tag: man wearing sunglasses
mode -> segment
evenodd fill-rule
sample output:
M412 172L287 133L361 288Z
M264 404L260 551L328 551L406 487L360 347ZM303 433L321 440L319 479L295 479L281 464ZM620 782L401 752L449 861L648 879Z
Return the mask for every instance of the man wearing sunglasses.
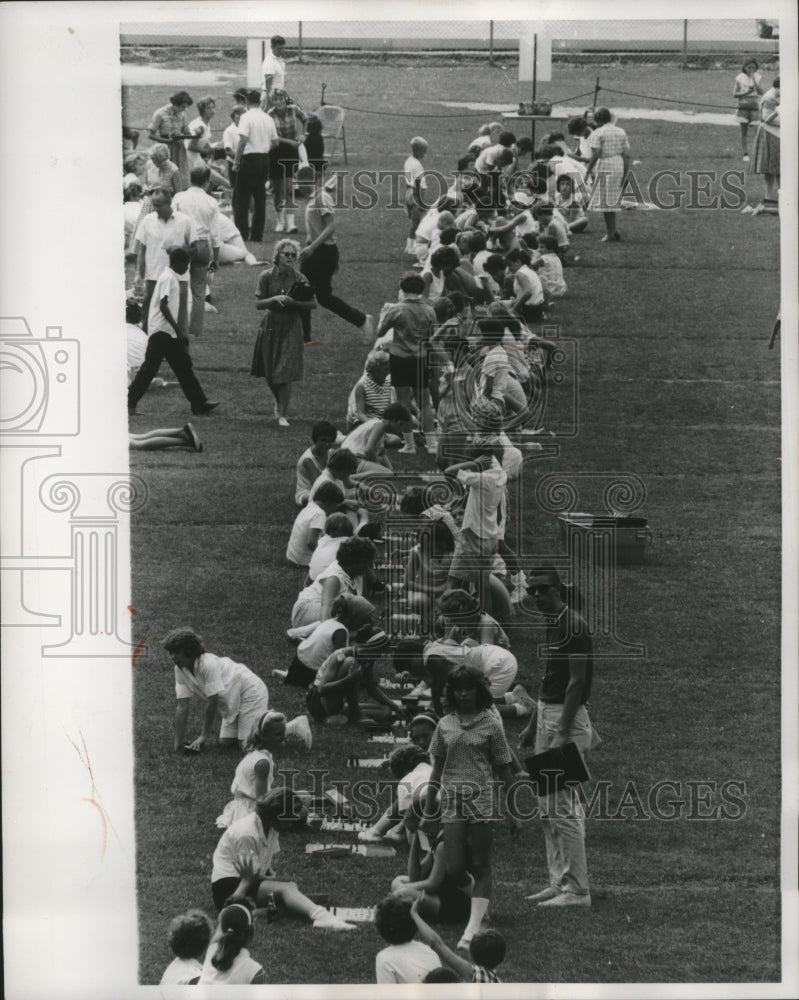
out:
M591 688L593 667L592 644L585 619L563 599L566 594L557 571L550 566L531 571L528 577L527 590L536 608L546 619L544 670L536 712L521 737L520 746L534 744L536 754L574 741L584 755L599 742L592 728L587 709ZM544 907L591 906L585 847L585 815L576 788L567 787L550 795L539 797L539 808L544 833L550 883L545 889L526 897Z

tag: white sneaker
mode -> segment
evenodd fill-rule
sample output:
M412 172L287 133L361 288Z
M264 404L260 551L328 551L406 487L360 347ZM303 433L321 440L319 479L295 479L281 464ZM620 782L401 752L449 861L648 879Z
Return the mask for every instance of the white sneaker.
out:
M285 730L287 738L292 738L300 742L309 750L312 748L312 733L309 721L306 715L301 715L289 721L286 726Z
M464 932L456 947L458 951L468 951L469 947L474 935L470 932Z
M278 419L278 425L282 428L286 428L290 426L290 424L287 418L281 415Z
M334 930L349 930L356 929L357 925L345 921L326 910L322 910L322 912L313 919L313 927Z
M375 830L371 828L367 830L359 832L357 836L358 841L362 843L383 843L383 836L375 831Z
M398 830L396 827L391 829L385 834L384 839L394 843L405 843L407 839L403 830Z
M416 447L412 446L404 445L402 448L397 450L396 454L411 454L416 455Z
M283 220L278 220L275 226L275 232L280 233L285 231L285 226Z
M514 687L511 693L514 699L515 704L520 705L525 708L530 710L530 713L537 708L537 703L520 684Z

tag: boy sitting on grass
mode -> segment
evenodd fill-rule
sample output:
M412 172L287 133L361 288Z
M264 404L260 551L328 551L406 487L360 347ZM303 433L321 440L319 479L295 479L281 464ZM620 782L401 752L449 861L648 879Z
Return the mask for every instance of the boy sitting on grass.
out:
M416 939L417 929L411 914L410 903L389 895L376 906L375 917L376 928L388 945L377 954L375 960L376 980L377 984L410 983L420 983L432 969L439 967L439 958L429 946Z
M431 928L419 914L419 900L415 900L411 907L410 913L416 927L419 940L430 947L438 957L443 965L455 971L462 981L477 983L501 983L500 978L494 970L504 959L506 951L506 943L504 938L497 930L489 929L478 932L469 944L469 959L464 958L448 947L438 933Z

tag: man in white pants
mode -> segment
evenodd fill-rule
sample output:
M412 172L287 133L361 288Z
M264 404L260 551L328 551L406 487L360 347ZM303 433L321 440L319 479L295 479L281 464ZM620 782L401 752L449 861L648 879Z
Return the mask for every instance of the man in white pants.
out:
M536 713L521 738L522 747L534 741L536 754L574 741L584 755L599 741L592 728L586 705L591 689L593 667L592 644L585 619L562 600L560 580L556 571L549 567L531 572L527 586L536 607L547 619L545 668ZM539 797L539 809L544 833L550 885L526 898L544 907L591 906L585 847L585 816L576 787L567 787L550 795Z

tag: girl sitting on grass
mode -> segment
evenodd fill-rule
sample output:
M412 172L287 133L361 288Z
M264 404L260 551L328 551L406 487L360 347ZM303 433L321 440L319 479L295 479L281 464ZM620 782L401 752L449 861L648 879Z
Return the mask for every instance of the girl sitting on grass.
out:
M556 187L555 206L566 221L570 233L574 234L583 232L587 229L589 221L585 208L584 198L576 192L573 177L563 173L557 180Z
M223 834L214 852L211 885L214 902L219 910L248 898L258 907L266 906L271 897L280 906L311 921L314 927L341 930L355 929L355 925L345 922L312 901L299 890L296 883L275 880L271 862L280 851L279 834L306 826L307 809L299 797L286 787L274 788L258 803L254 812L234 822Z
M320 537L309 564L306 585L308 585L337 558L338 548L345 539L353 536L353 526L349 517L344 513L339 511L331 514L325 522L324 532Z
M444 639L459 644L471 639L478 644L489 644L509 649L510 643L507 635L497 621L491 616L484 612L477 597L461 589L452 589L444 591L439 600L438 607L444 622L445 631Z
M274 762L273 753L284 746L286 737L286 717L281 713L270 710L264 714L253 728L246 746L247 753L237 766L231 788L234 797L225 807L222 813L216 820L216 827L226 829L235 821L249 815L255 810L257 801L262 799L271 790L274 778Z
M399 780L396 790L396 797L374 825L358 834L358 840L365 843L381 842L387 840L402 843L406 842L407 819L414 801L426 784L432 769L428 753L417 746L411 744L398 747L389 755L389 769L392 776Z
M357 644L333 652L322 665L307 693L306 704L309 714L319 722L325 722L331 717L340 715L346 710L347 723L359 723L366 711L373 718L385 719L394 716L404 719L408 716L402 705L393 701L379 686L375 674L375 663L387 649L390 641L385 632L376 628ZM362 689L378 706L359 702Z
M205 958L198 984L240 985L265 984L266 978L264 968L251 957L246 946L251 942L254 932L253 904L248 898L225 906L220 912L216 930Z

